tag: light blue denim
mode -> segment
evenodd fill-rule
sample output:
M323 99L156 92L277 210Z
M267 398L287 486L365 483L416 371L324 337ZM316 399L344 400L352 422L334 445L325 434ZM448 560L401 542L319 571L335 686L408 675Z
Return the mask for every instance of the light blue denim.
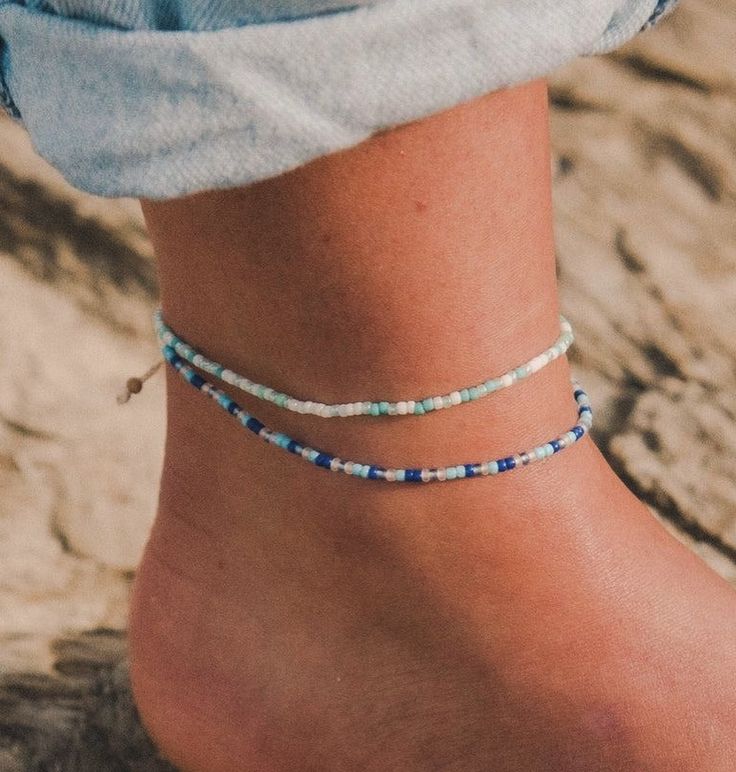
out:
M129 196L164 199L204 190L244 185L282 173L322 155L353 146L378 131L423 117L497 89L543 76L574 57L609 52L655 22L678 0L353 0L81 0L0 0L0 95L5 111L26 128L36 151L77 188L106 197Z

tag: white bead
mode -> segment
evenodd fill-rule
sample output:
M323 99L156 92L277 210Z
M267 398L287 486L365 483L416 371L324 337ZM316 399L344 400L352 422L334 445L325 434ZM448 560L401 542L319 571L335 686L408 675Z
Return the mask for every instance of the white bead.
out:
M416 401L412 400L411 400L407 402L407 413L409 414L413 414L415 410L416 406Z
M406 415L408 411L408 407L406 401L397 402L396 409L397 414L402 415Z
M431 474L429 470L425 468L421 470L421 478L423 482L428 482L431 478Z
M337 458L333 458L330 464L330 467L331 471L339 471L340 467L343 462L339 459Z
M515 379L511 373L506 373L500 379L503 387L508 387L513 384Z
M387 469L385 475L385 479L390 482L395 482L396 480L396 470L392 469Z
M437 396L432 399L432 400L435 411L436 410L442 409L443 405L443 401L442 397L438 396Z
M444 468L439 468L438 470L437 468L436 476L437 480L441 481L445 481L446 479L446 469Z
M344 465L344 469L345 473L350 474L352 474L353 469L354 465L354 462L350 461L346 461Z
M450 395L450 400L452 405L458 405L462 403L461 395L459 391L453 391Z

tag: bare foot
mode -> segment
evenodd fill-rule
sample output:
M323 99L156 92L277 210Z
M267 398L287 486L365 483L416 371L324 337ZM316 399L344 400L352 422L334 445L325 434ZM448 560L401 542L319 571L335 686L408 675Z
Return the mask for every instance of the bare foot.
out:
M736 594L666 532L612 474L589 438L545 462L495 478L397 490L325 473L292 458L288 468L272 447L259 447L257 462L243 465L244 433L232 419L181 382L171 382L173 435L187 440L169 443L158 519L136 582L131 631L132 679L143 720L165 753L184 770L195 772L262 770L577 770L731 772L736 754Z
M732 772L736 758L736 594L665 531L609 470L589 437L542 463L495 477L416 486L346 478L313 467L250 436L230 416L168 371L168 437L158 517L136 581L130 633L134 692L144 721L164 751L187 772L495 771ZM390 132L256 186L143 205L159 261L164 312L175 330L227 366L288 392L328 401L443 393L524 363L555 340L558 324L545 83L537 82L491 95ZM559 359L527 379L484 400L419 418L323 420L241 400L269 425L347 458L370 459L386 465L437 465L506 455L565 431L575 419L566 358Z

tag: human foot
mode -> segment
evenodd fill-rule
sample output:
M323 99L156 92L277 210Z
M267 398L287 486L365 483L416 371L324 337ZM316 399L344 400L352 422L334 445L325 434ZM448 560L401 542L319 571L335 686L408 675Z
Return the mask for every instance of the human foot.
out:
M736 755L736 603L732 590L662 529L607 468L588 437L546 462L495 477L415 486L353 479L316 469L251 437L236 421L168 370L168 437L158 517L136 582L131 624L132 683L145 722L166 753L190 772L313 770L435 770L731 771ZM256 186L143 204L159 263L164 314L175 330L216 360L283 391L327 402L443 393L503 372L542 351L558 334L546 88L541 81L494 94L389 132ZM385 465L438 465L505 455L566 430L575 418L566 359L562 357L529 378L486 399L424 417L321 419L241 400L268 425L346 458L373 459Z
M588 438L547 462L498 477L406 489L330 475L290 458L288 469L275 450L250 440L232 419L188 387L170 377L171 426L158 518L136 581L130 636L134 692L144 721L163 751L185 770L195 772L259 770L617 770L732 770L736 747L736 594L666 532L612 474Z

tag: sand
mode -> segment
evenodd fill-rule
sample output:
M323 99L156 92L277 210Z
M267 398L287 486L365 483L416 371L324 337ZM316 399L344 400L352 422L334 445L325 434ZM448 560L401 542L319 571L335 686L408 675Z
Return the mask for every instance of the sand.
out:
M158 373L129 405L118 406L114 398L129 375L144 372L158 356L149 317L158 297L153 256L136 200L96 198L74 190L34 152L26 133L7 118L0 121L0 491L0 770L165 770L137 723L127 686L124 634L128 589L154 513L163 446L164 416L163 378ZM609 56L578 60L552 77L556 226L563 308L578 333L571 360L598 407L595 439L622 478L672 531L723 576L736 584L736 53L736 7L713 0L687 0L659 27Z

